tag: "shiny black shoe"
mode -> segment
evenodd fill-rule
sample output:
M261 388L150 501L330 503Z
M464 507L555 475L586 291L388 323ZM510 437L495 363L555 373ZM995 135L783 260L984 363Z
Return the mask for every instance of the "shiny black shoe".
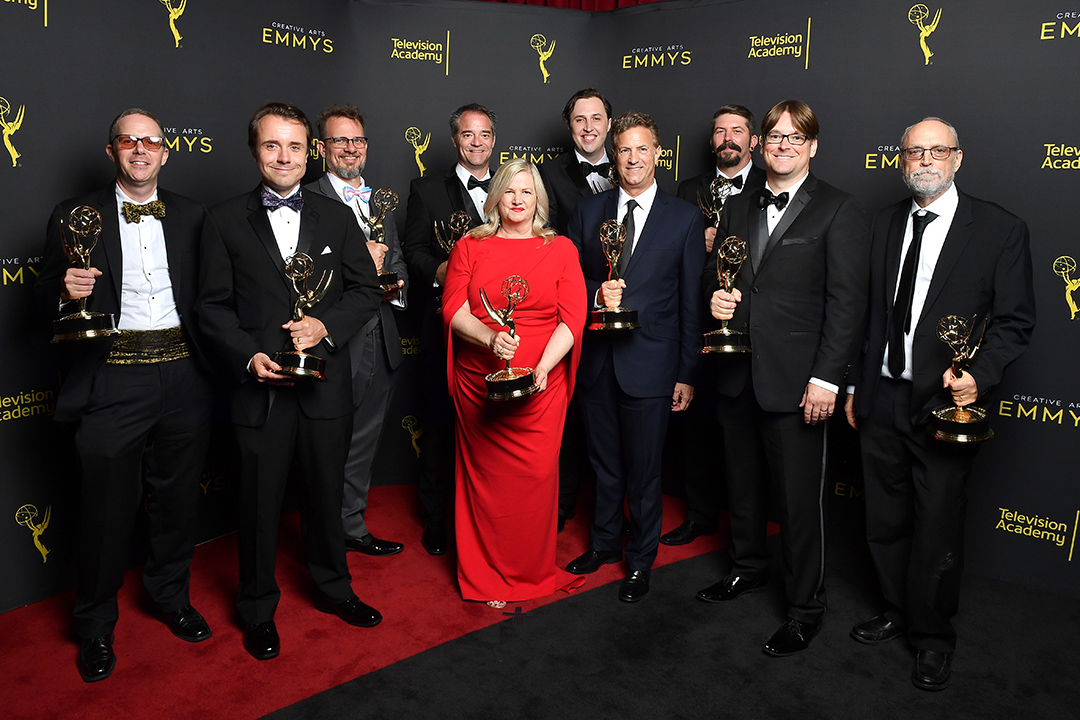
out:
M939 691L948 688L951 683L951 661L952 653L920 649L917 654L915 665L912 674L912 682L918 688L929 691Z
M268 660L278 656L280 649L280 640L273 619L265 622L247 626L244 631L243 644L248 653L258 660Z
M710 535L716 532L715 528L707 528L700 525L691 520L687 520L681 525L675 529L661 536L659 542L666 545L672 546L676 546L688 544L698 537L705 535Z
M114 639L113 633L107 635L83 639L77 658L77 666L82 679L88 683L103 680L111 674L115 667L116 657L112 647Z
M806 623L790 618L776 631L763 648L763 652L769 656L780 657L794 655L806 649L819 628L819 624Z
M595 549L591 549L574 560L567 565L566 571L572 574L581 575L595 573L602 565L616 563L622 560L622 551L600 551Z
M383 618L380 612L364 603L355 596L347 600L335 603L324 598L320 598L316 605L317 609L325 613L336 615L349 624L358 627L373 627L379 624Z
M199 642L212 637L212 632L205 620L198 611L194 609L191 604L170 612L158 612L156 617L166 624L174 635L188 642Z
M901 624L890 621L883 614L866 621L855 625L850 632L851 637L857 641L866 644L876 644L886 642L904 634L905 629Z
M638 601L644 597L649 591L649 585L650 571L646 570L633 570L626 576L621 584L618 595L620 601L628 603L633 603Z
M445 518L440 517L429 520L426 525L424 533L422 537L422 545L427 552L431 555L441 555L446 553L448 545L448 541Z
M358 538L345 538L345 545L347 550L355 551L370 556L386 556L398 554L403 551L403 544L395 542L379 539L370 533Z
M711 603L719 603L733 600L742 595L764 587L768 584L768 579L729 573L724 579L698 592L695 596L700 600Z

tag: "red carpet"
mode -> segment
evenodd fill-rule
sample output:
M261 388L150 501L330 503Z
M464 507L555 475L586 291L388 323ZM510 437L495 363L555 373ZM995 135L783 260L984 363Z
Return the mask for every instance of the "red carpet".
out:
M349 552L353 586L360 598L382 611L385 620L374 629L355 628L313 608L311 581L301 559L297 513L283 517L277 574L283 595L275 618L281 638L281 656L261 663L246 654L234 611L236 584L236 538L234 533L196 548L191 581L192 604L205 616L215 635L198 645L179 640L145 610L140 568L129 572L120 595L120 620L115 633L116 669L110 678L93 684L82 683L74 663L79 648L70 621L73 591L0 615L0 675L3 679L3 717L32 720L61 717L84 720L130 718L256 718L336 685L500 621L517 605L526 611L567 596L563 593L497 610L478 602L462 602L456 586L455 555L429 556L420 545L422 529L415 518L415 485L373 487L368 512L375 535L406 543L403 554L377 559ZM557 562L563 566L587 548L591 510L585 507L558 538ZM724 526L718 533L682 547L659 546L658 566L716 550L728 535ZM617 563L588 576L585 591L623 577L624 567ZM664 532L683 522L682 503L665 496Z

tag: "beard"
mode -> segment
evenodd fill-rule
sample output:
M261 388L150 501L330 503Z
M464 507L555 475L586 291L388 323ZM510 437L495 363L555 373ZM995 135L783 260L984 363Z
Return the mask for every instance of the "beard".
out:
M735 143L731 141L727 141L713 149L717 159L717 166L721 168L728 168L738 166L742 160L741 154L743 149ZM722 152L726 150L730 150L734 153L726 156Z
M941 195L953 184L953 172L946 173L940 170L932 168L921 168L904 175L905 184L917 199L933 199Z
M363 170L363 166L358 164L354 167L341 167L336 165L328 160L326 163L327 168L339 177L345 180L351 180L360 176Z

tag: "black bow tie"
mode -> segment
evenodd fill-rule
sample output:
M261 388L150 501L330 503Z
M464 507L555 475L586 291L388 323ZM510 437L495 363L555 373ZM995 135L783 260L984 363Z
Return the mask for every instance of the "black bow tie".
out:
M475 176L470 176L467 186L467 189L471 191L473 188L479 187L483 189L486 194L489 190L491 178L482 181L475 178Z
M771 191L765 188L759 198L759 204L760 208L764 209L770 204L774 204L778 210L783 210L788 203L789 197L789 193L785 191L775 196Z
M727 180L730 185L737 189L742 189L744 182L742 175L738 175L733 178L728 178L722 175L717 176Z
M608 177L610 169L610 163L606 162L594 165L586 161L581 161L580 165L583 176L588 176L589 174L596 173L604 178Z
M268 210L273 211L285 206L301 213L303 206L303 200L302 193L298 192L287 198L281 198L264 187L261 196L262 205Z

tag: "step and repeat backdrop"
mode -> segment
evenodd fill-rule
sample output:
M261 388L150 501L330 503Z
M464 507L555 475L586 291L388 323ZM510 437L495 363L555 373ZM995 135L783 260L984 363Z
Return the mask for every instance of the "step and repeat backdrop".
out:
M1080 597L1080 548L1076 547L1080 492L1071 452L1080 440L1080 385L1076 372L1080 238L1075 219L1080 163L1079 94L1080 9L1060 3L993 0L778 2L686 0L597 13L474 2L140 0L76 3L59 0L5 0L0 5L0 274L0 312L5 338L0 348L0 612L70 588L78 481L70 447L70 430L50 420L60 381L48 328L31 299L48 216L56 202L110 183L114 168L104 153L110 120L123 108L141 106L160 116L171 153L160 184L210 205L253 188L259 179L246 143L246 124L255 108L272 99L297 104L313 117L327 104L354 103L365 113L370 144L365 178L375 187L392 187L402 198L397 224L403 227L409 181L420 174L443 173L456 162L446 118L459 105L479 101L499 114L494 164L519 156L541 164L572 146L559 114L567 98L580 87L598 87L619 113L636 108L658 119L663 151L657 178L666 191L711 166L708 144L713 110L726 103L744 104L760 116L779 99L806 100L822 121L813 172L857 196L871 212L905 195L897 169L899 137L906 126L928 115L942 116L957 126L965 155L956 183L964 192L999 203L1030 224L1039 318L1031 349L1010 371L991 410L996 437L981 449L972 481L967 526L969 567L979 573ZM416 419L419 319L406 310L400 321L406 362L399 372L376 469L376 483L415 481L422 424ZM202 485L201 535L206 539L231 530L235 499L228 427L223 422ZM839 510L856 512L862 501L859 483L845 478L829 486ZM323 169L313 148L308 181Z

